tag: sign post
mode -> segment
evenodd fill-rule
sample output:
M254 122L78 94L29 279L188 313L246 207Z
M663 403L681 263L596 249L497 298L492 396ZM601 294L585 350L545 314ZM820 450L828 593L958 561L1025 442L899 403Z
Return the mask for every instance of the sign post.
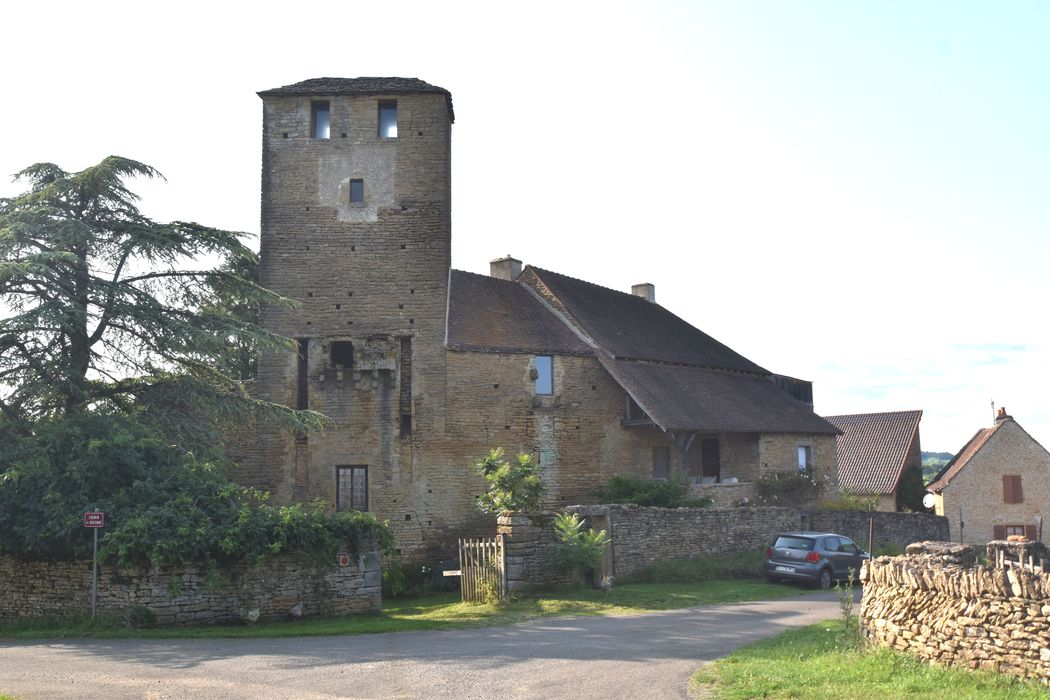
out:
M105 514L97 509L93 511L84 513L83 520L84 527L93 529L93 558L92 581L92 591L91 614L92 621L96 619L97 599L97 552L98 530L104 526Z

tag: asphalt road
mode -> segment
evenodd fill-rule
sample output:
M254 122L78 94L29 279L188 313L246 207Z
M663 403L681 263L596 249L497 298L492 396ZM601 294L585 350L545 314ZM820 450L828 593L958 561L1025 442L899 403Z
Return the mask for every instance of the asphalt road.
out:
M256 700L275 698L666 698L687 697L687 679L702 663L721 657L738 647L787 629L839 616L835 592L820 592L787 599L714 606L630 616L543 619L510 627L447 631L285 639L231 640L86 640L27 643L0 642L0 692L23 698L249 698Z

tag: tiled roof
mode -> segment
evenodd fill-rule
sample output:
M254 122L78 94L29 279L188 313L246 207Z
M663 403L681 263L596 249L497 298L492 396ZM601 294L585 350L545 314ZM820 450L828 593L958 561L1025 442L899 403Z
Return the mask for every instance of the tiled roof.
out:
M565 311L598 346L618 359L648 360L702 367L727 369L766 375L770 373L659 305L636 296L530 266L528 270L547 288Z
M655 423L664 430L700 430L746 432L774 432L820 434L836 434L839 430L778 387L767 377L703 368L611 359L599 354L598 358L616 380Z
M452 270L450 281L448 331L448 347L452 349L497 352L519 352L591 355L594 351L547 308L523 285L491 277L460 271Z
M939 492L950 483L953 478L963 469L970 460L988 441L1003 422L999 422L995 426L978 430L974 435L955 456L952 460L948 462L927 486L928 491Z
M385 77L368 77L346 78L323 77L310 79L257 93L260 97L275 96L328 96L351 95L385 95L431 93L445 94L447 101L450 121L455 121L452 106L451 93L445 89L415 78Z
M839 489L858 494L892 494L896 489L905 466L914 441L918 439L922 410L827 416L827 420L843 432L837 439Z

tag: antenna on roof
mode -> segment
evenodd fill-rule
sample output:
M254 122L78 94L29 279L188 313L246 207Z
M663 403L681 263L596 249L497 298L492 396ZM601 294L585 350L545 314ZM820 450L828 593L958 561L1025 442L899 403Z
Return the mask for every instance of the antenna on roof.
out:
M995 402L993 398L991 401L991 405L993 420L993 424L994 424L996 417L996 411Z

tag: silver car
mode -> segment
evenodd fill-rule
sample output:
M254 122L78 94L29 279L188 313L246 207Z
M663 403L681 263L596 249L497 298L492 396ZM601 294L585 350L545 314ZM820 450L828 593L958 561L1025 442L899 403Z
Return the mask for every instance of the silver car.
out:
M849 538L833 533L800 531L781 534L767 550L764 565L764 574L771 583L784 579L808 582L825 589L830 588L836 580L848 580L850 568L858 575L863 561L870 558L870 554L861 549Z

